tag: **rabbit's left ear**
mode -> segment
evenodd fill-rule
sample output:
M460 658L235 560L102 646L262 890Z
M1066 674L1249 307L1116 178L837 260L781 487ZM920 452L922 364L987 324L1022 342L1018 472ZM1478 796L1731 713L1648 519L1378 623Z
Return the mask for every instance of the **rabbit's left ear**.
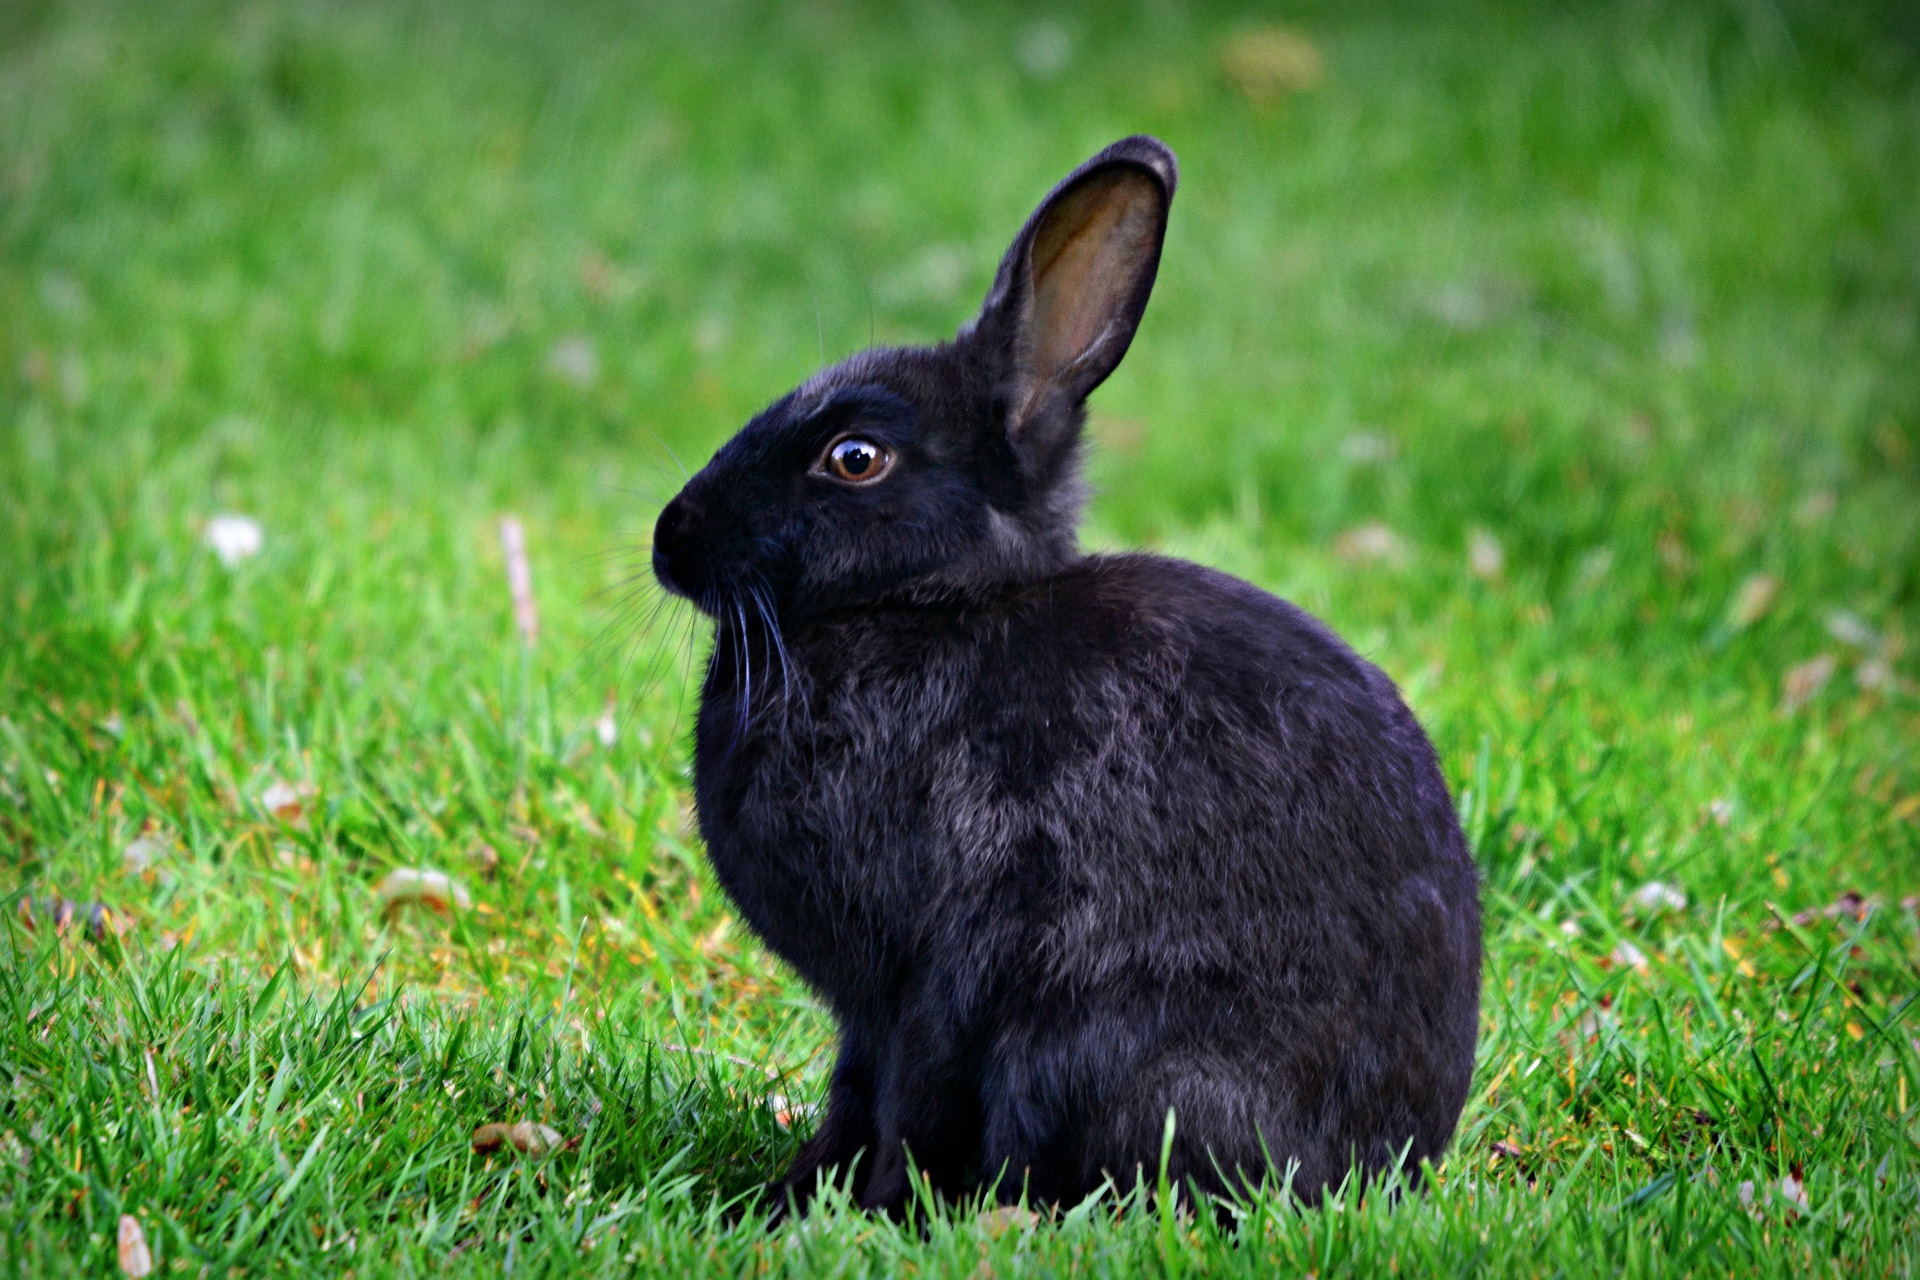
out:
M1174 154L1155 138L1133 135L1106 148L1068 176L1034 211L1004 258L974 330L996 342L1009 365L1010 407L1009 432L1017 441L1042 422L1060 422L1119 365L1137 329L1155 279L1178 171Z

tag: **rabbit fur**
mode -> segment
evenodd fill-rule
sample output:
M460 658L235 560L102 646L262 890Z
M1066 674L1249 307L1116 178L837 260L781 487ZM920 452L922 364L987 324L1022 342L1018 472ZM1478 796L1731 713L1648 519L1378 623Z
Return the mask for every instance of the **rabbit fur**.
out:
M656 576L716 621L694 738L698 822L718 878L746 923L830 1005L840 1036L823 1121L775 1190L778 1211L804 1207L823 1178L843 1179L862 1206L901 1213L912 1203L915 1169L937 1193L1072 1204L1111 1180L1156 1179L1171 1124L1167 1171L1181 1188L1217 1194L1278 1174L1301 1193L1439 1158L1456 1125L1473 1067L1481 964L1477 877L1430 742L1388 678L1303 610L1223 573L1157 555L1085 555L1076 547L1084 402L1129 348L1154 281L1178 171L1163 143L1132 136L1095 155L1043 200L1007 252L979 316L947 344L866 351L820 373L752 419L661 512L652 549Z

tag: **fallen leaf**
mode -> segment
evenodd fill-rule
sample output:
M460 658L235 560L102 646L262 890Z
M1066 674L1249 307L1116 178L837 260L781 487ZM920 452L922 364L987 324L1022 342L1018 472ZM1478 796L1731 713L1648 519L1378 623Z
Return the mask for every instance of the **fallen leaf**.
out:
M203 532L203 540L227 568L233 568L243 561L257 555L262 549L264 542L263 528L258 521L244 515L220 514L209 518Z
M1771 574L1759 573L1751 576L1742 583L1729 606L1727 621L1728 626L1735 631L1746 629L1766 615L1772 608L1780 587L1779 579Z
M1304 92L1318 87L1325 79L1325 62L1318 48L1308 37L1292 29L1276 25L1250 29L1233 36L1221 47L1220 64L1228 79L1251 101L1263 105L1292 93Z
M138 1220L129 1214L119 1217L117 1247L119 1267L124 1275L136 1278L148 1276L152 1270L152 1259L142 1227Z
M1649 972L1649 963L1645 954L1631 942L1622 939L1610 955L1614 962L1633 969L1638 973L1644 975Z
M1485 580L1495 580L1502 574L1504 566L1504 550L1498 538L1485 528L1475 528L1468 534L1468 561L1471 572L1476 576Z
M524 1154L540 1156L577 1145L577 1140L565 1140L554 1128L534 1122L522 1121L511 1124L493 1123L481 1125L472 1133L471 1148L477 1154L490 1154L507 1145Z
M1837 661L1832 654L1822 654L1789 668L1783 680L1782 706L1786 712L1792 713L1806 705L1830 680L1837 668Z
M1040 1222L1040 1216L1027 1207L1019 1205L1002 1205L980 1215L979 1223L986 1235L993 1238L998 1238L1010 1230L1030 1230Z
M421 903L442 914L447 914L453 907L463 911L471 909L472 901L466 889L443 872L427 868L399 868L388 874L378 887L377 893L387 911L392 911L403 905Z
M1693 561L1685 543L1677 533L1669 530L1662 533L1658 541L1658 553L1663 564L1669 573L1676 576L1686 575L1691 569Z
M305 800L313 795L315 790L309 783L291 784L276 778L271 780L259 793L259 805L270 815L285 822L294 822L302 817Z
M22 925L31 931L43 924L51 925L57 936L64 936L77 920L81 922L89 939L97 943L119 935L125 927L106 904L96 901L82 903L56 896L35 900L22 897L18 907L18 917Z
M789 1100L784 1094L769 1094L768 1103L777 1124L784 1128L791 1128L795 1122L810 1119L818 1113L820 1107L815 1103L796 1102Z

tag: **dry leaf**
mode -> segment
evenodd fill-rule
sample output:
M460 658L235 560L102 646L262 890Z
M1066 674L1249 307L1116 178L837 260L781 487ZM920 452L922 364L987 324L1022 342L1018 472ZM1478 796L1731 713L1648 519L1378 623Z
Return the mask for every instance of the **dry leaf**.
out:
M1221 49L1220 64L1228 79L1250 100L1264 105L1288 94L1307 91L1317 87L1325 80L1325 62L1317 46L1306 35L1282 26L1265 26L1244 31L1228 40Z
M399 868L388 874L376 890L384 906L389 912L409 903L419 903L445 915L454 908L464 911L471 909L471 898L465 888L441 871L425 868Z
M979 1224L986 1235L992 1238L998 1238L1010 1230L1028 1231L1040 1222L1040 1216L1028 1208L1018 1205L1002 1205L980 1215Z
M1830 654L1822 654L1796 665L1788 670L1783 680L1782 708L1789 713L1797 711L1819 693L1830 680L1837 668L1837 660Z
M793 1102L783 1095L778 1093L769 1095L768 1103L777 1124L784 1128L790 1129L794 1123L812 1118L820 1111L817 1103Z
M257 555L263 547L264 537L262 526L255 520L244 515L222 514L209 518L203 532L203 540L227 568L233 568L243 561Z
M1402 562L1406 556L1405 546L1398 534L1384 523L1373 521L1358 526L1339 535L1333 543L1334 553L1343 560L1359 563Z
M55 896L36 900L22 897L18 907L18 917L22 925L31 931L43 924L50 924L57 936L64 936L78 919L82 924L88 937L97 944L124 932L124 925L106 904L96 901L82 903Z
M491 1123L480 1126L474 1131L471 1140L472 1150L477 1154L491 1154L507 1144L523 1154L542 1156L577 1145L577 1141L564 1139L557 1131L546 1125L528 1121L522 1121L513 1124Z
M259 794L259 805L270 815L285 822L295 822L303 816L304 801L312 796L315 790L309 783L290 784L276 778L269 781Z
M1742 583L1729 606L1727 621L1729 627L1736 631L1746 629L1766 615L1772 608L1780 587L1779 579L1771 574L1761 573L1751 576Z
M136 1278L148 1276L152 1270L152 1259L142 1227L138 1220L129 1214L119 1217L117 1246L119 1266L124 1275Z
M1633 969L1644 976L1649 972L1648 958L1639 948L1629 941L1622 940L1611 953L1611 959L1616 963Z
M1468 563L1473 574L1485 580L1497 579L1504 570L1504 550L1498 538L1485 528L1476 528L1470 531L1468 538Z
M1674 576L1686 575L1692 568L1692 557L1683 539L1676 533L1670 530L1662 533L1658 540L1658 554L1667 571Z

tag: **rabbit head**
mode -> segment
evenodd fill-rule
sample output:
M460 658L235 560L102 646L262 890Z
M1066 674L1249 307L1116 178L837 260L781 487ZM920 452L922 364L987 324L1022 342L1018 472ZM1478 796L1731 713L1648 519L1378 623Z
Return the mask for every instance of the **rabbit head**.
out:
M981 312L948 344L868 350L816 375L749 421L660 513L653 540L653 567L662 585L716 616L750 595L792 618L889 598L963 597L1050 575L1072 559L1082 494L1078 459L1085 398L1116 368L1133 338L1154 282L1178 170L1173 154L1154 138L1130 137L1110 146L1069 175L1035 210L1002 260Z

